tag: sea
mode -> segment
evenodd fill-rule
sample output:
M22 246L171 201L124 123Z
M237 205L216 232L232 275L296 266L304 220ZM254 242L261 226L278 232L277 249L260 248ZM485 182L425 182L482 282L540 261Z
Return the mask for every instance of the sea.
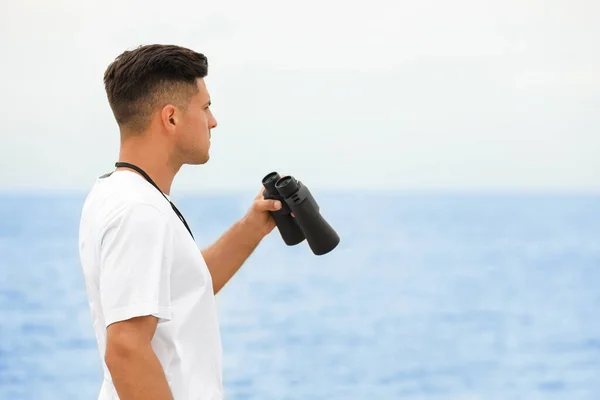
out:
M459 192L313 191L323 216L341 237L340 245L327 255L315 256L306 242L287 247L275 229L261 244L217 297L223 344L225 394L228 400L584 400L600 400L600 195L502 192ZM96 399L102 378L101 358L96 346L77 249L79 216L85 193L4 193L0 195L0 400L45 400ZM208 245L246 212L254 193L250 192L215 195L174 195L174 199L189 222L200 248Z

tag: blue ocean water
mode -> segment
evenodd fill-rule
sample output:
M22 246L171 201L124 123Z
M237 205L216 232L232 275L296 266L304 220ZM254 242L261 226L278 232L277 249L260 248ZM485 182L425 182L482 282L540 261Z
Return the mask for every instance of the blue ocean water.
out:
M556 195L425 193L320 193L318 199L324 214L343 239L336 251L321 257L314 256L305 243L295 247L285 247L276 230L267 238L218 297L224 352L224 376L228 400L439 399L457 400L560 399L600 399L600 196ZM45 400L96 399L101 379L100 357L97 352L77 252L77 233L82 194L25 195L5 194L0 196L0 399ZM243 195L181 198L178 203L202 247L209 243L243 213L254 193Z

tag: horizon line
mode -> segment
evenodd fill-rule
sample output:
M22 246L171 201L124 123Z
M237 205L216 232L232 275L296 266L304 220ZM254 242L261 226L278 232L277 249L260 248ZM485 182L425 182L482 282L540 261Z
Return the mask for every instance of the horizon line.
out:
M414 186L385 188L381 187L343 187L327 188L319 186L310 187L311 192L317 192L331 195L336 194L381 194L412 195L425 194L436 195L516 195L591 196L600 196L600 187L590 187L586 188L570 187L523 187L519 186L511 187L494 186L484 187L458 187L427 186L419 187ZM0 197L18 196L63 195L86 196L90 188L59 188L41 187L37 188L31 187L0 188ZM259 187L233 189L227 188L213 188L205 190L188 188L171 191L171 195L177 197L202 197L246 195L250 192L255 195Z

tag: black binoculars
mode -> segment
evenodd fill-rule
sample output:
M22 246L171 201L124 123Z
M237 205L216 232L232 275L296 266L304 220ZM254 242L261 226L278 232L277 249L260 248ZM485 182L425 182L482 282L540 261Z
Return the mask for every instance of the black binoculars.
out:
M265 199L279 200L283 206L278 210L271 212L283 240L288 246L296 245L306 239L314 255L323 255L333 250L340 242L339 235L322 216L319 210L319 206L306 186L291 176L282 177L276 172L271 172L263 178L262 183L264 188L263 195Z

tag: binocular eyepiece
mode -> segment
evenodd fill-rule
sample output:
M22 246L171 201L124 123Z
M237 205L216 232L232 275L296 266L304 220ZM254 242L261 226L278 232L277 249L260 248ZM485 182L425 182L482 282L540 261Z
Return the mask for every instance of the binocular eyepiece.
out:
M297 245L306 239L314 255L323 255L333 250L339 244L340 239L337 233L323 217L320 213L319 206L306 186L291 176L282 177L276 172L271 172L263 178L262 183L264 188L263 195L265 199L279 200L282 205L281 209L271 212L283 241L289 246Z

